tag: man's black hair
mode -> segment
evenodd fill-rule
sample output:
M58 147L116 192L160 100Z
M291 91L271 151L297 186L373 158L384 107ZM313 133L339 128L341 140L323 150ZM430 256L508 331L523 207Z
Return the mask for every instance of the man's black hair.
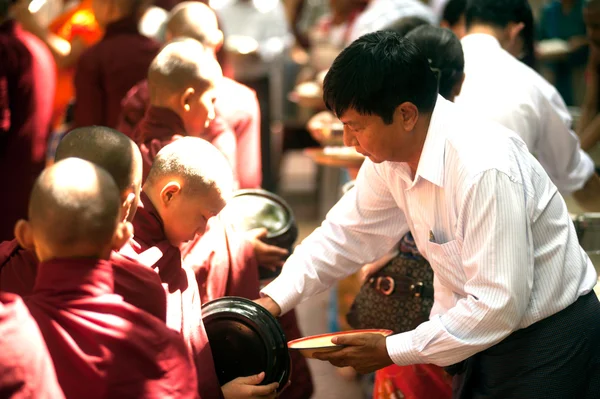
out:
M350 107L362 115L379 115L387 125L392 123L395 110L403 102L412 102L420 112L432 112L437 98L437 78L430 68L427 58L412 41L405 39L395 32L387 31L379 31L364 35L345 48L334 61L324 81L324 100L328 108L340 118Z
M451 30L427 25L418 27L406 35L406 39L412 40L428 59L430 63L430 67L437 73L439 84L439 94L449 100L452 95L453 89L463 78L465 62L461 42Z
M393 22L383 29L393 31L399 34L400 36L404 36L411 31L416 28L423 25L430 25L430 22L420 17L413 16L401 18Z
M446 4L443 10L442 16L442 20L447 22L451 27L455 26L460 20L465 13L467 4L467 0L449 0Z

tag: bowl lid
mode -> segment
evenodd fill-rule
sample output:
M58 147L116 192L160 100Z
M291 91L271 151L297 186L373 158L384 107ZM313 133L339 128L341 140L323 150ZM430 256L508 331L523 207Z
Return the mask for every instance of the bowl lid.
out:
M261 385L278 382L281 390L285 387L289 378L291 367L290 358L284 333L278 321L265 309L251 300L239 297L224 297L208 302L202 306L203 320L210 344L218 378L221 385L241 376L248 376L265 371L265 377Z

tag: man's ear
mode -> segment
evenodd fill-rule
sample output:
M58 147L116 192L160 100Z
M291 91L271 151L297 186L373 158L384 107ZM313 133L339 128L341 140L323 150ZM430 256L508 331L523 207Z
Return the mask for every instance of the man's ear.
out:
M126 221L128 218L131 211L132 205L135 200L136 200L136 196L132 189L130 188L125 191L122 197L123 200L121 206L121 221Z
M419 112L417 107L413 103L409 102L404 102L397 107L394 114L394 119L398 118L398 120L402 125L405 131L410 132L414 129L419 117Z
M119 223L113 235L111 244L114 251L119 251L133 236L134 231L131 222L119 222Z
M166 206L173 200L175 195L179 194L181 191L181 186L179 182L173 181L169 181L162 189L160 193L160 199L163 205Z
M191 87L188 87L181 96L180 100L180 104L182 108L185 112L189 112L191 109L191 99L195 92L195 89Z
M14 230L14 234L17 241L22 248L32 251L35 251L35 248L32 228L29 222L21 218L16 224Z
M463 72L462 77L455 85L452 90L453 100L451 101L454 101L454 98L460 95L461 90L465 80L466 75Z
M524 29L525 25L522 21L518 23L509 23L505 30L506 34L508 38L508 42L510 43L511 47L513 46L520 34L523 29Z

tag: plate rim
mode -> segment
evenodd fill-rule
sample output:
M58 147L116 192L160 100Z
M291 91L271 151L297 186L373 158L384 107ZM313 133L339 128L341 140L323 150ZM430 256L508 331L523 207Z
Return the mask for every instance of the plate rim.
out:
M307 347L299 348L295 348L289 345L310 339L321 338L331 336L340 336L353 334L368 333L376 333L381 332L386 338L394 333L392 330L386 329L360 329L358 330L352 330L339 332L319 334L300 338L293 340L287 342L288 349L293 350L308 350L332 348L341 347L345 345L333 344L326 346Z

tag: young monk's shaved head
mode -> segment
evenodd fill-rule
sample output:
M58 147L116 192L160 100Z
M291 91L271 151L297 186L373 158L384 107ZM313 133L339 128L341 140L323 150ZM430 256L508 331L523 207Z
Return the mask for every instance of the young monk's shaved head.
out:
M179 4L174 7L169 14L166 25L166 32L171 38L182 37L187 37L192 38L200 42L206 47L214 49L222 44L223 35L218 26L216 15L210 7L203 3L196 1L187 1Z
M122 203L131 192L135 196L128 214L131 221L136 208L141 186L142 172L142 158L139 148L133 141L123 134L111 128L100 126L89 126L75 129L67 134L61 141L57 148L55 158L57 162L70 157L76 157L93 163L108 172L115 182L121 194Z
M181 38L166 44L150 65L148 75L148 83L152 105L159 106L171 106L170 102L179 100L186 90L192 88L198 93L203 92L215 86L222 77L222 71L217 61L205 51L204 47L199 41L189 38Z
M224 197L228 197L233 190L233 176L230 165L222 153L210 143L202 139L193 137L184 137L173 142L159 151L155 158L144 187L157 186L168 180L174 179L182 182L182 193L203 195L215 189Z
M110 175L101 168L90 162L75 158L67 158L45 169L38 178L32 190L29 207L29 221L36 243L36 247L41 246L49 249L52 254L62 254L80 251L78 255L98 255L110 246L120 217L120 201L119 190Z

